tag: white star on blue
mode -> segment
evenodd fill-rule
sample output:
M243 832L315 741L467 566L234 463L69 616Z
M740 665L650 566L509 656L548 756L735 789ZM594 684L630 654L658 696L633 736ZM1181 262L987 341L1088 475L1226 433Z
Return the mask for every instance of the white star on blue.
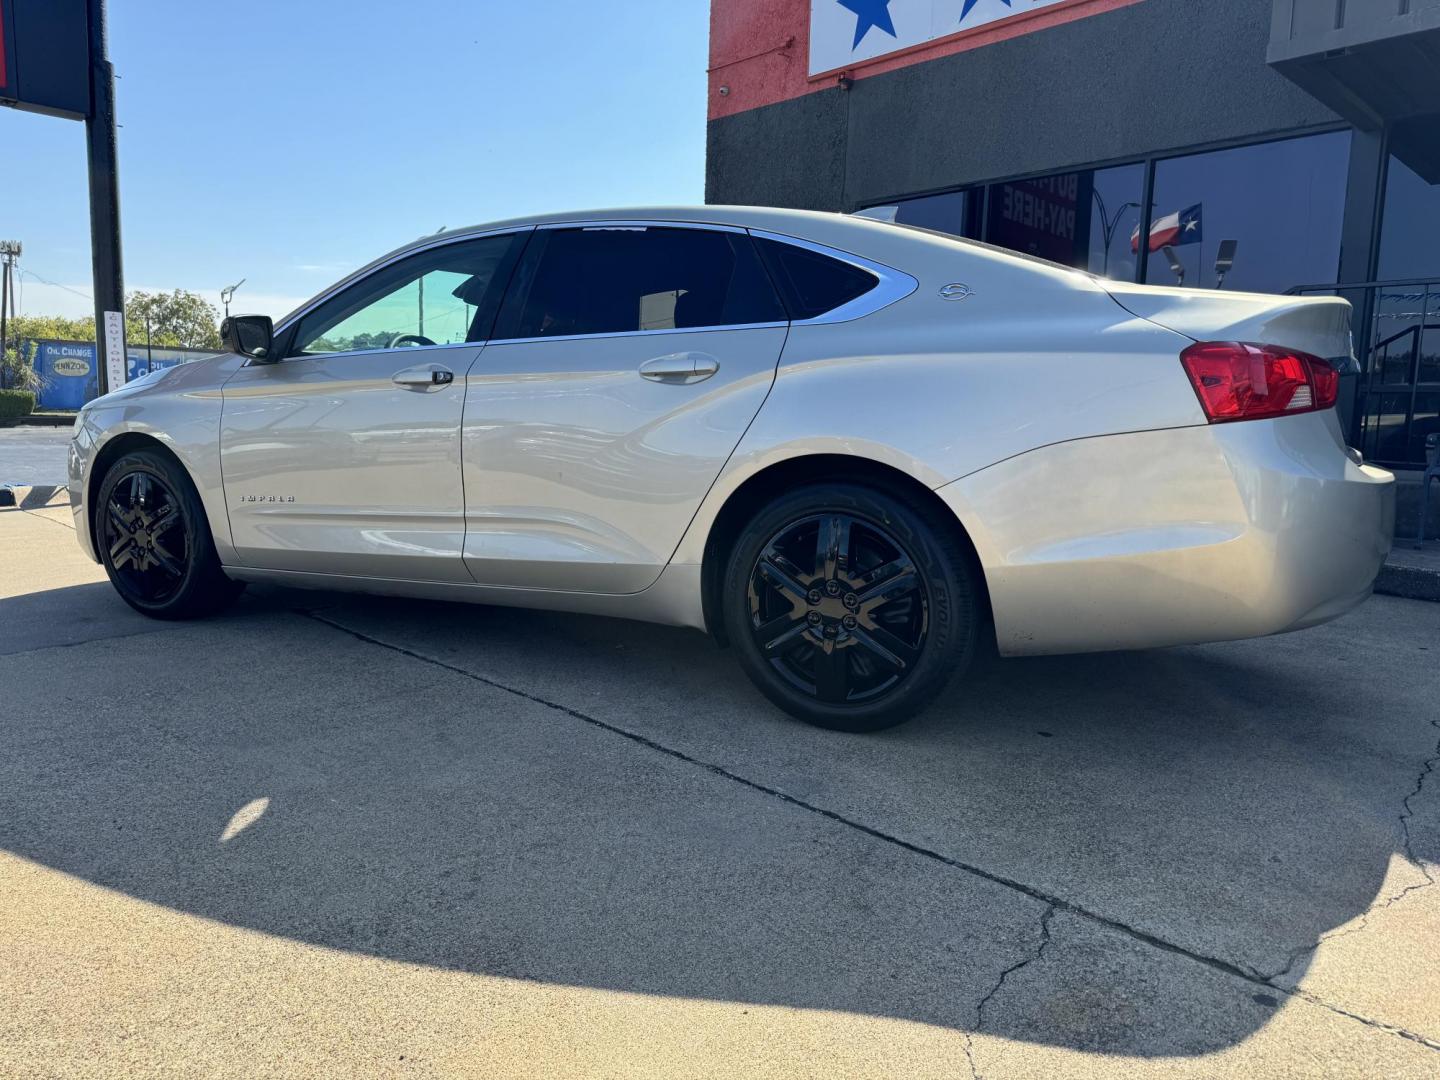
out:
M838 0L839 4L857 16L857 24L852 51L858 47L871 28L877 28L893 37L897 36L888 7L890 0Z
M965 4L960 17L962 24L979 0L965 0ZM1001 0L1007 7L1011 7L1011 0Z

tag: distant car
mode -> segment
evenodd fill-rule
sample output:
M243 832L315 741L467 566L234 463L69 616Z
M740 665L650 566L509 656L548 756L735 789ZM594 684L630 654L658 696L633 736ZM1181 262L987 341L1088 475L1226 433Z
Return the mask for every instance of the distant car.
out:
M1156 647L1273 634L1333 620L1369 595L1393 533L1393 478L1347 449L1335 408L1340 375L1353 369L1348 302L1135 286L913 228L835 215L770 209L712 207L593 213L514 221L428 237L369 264L280 322L242 315L223 327L229 353L150 376L91 403L78 418L69 469L80 542L132 607L160 619L215 613L251 581L612 615L703 629L731 645L750 678L778 706L818 726L874 731L913 716L964 670L984 634L1007 656Z

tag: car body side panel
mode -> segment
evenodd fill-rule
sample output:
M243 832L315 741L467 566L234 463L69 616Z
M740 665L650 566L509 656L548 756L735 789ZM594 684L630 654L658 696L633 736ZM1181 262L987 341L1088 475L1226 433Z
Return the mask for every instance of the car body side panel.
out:
M482 350L478 344L299 357L241 369L226 384L220 449L235 552L239 563L258 568L470 583L463 561L464 499L459 458L464 400L463 377ZM398 372L440 367L455 376L454 383L420 389L398 386L391 380Z
M235 561L218 454L223 385L244 363L240 357L227 355L178 366L153 379L131 384L95 401L82 412L72 444L69 469L71 504L84 551L96 559L89 530L88 507L103 479L92 467L97 456L112 440L130 432L158 440L178 458L197 487L222 562Z
M1206 420L1177 357L1187 342L1182 336L1121 311L1101 290L1055 288L1038 301L1054 314L1045 320L1034 319L1028 306L1001 288L954 304L923 288L915 296L856 323L793 327L772 391L675 554L675 562L701 561L711 526L730 495L755 474L786 459L817 454L854 455L894 467L933 489L1043 445L1135 430L1205 425Z
M1111 436L1045 447L962 479L937 492L967 528L985 570L1002 655L1024 655L1144 648L1252 637L1299 629L1335 618L1368 596L1390 547L1394 516L1394 477L1346 457L1336 414L1329 410L1273 420Z
M636 593L656 582L709 489L771 388L788 329L783 325L726 330L686 331L547 341L495 342L488 346L468 378L463 447L467 518L465 561L479 585L607 593ZM642 364L669 355L704 356L718 363L718 372L702 382L655 382L640 376Z

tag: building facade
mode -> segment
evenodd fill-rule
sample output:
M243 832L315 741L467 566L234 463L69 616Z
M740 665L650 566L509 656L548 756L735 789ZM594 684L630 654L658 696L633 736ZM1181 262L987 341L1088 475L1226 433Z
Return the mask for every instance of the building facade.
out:
M713 0L706 197L713 203L767 204L863 213L976 238L1116 278L1209 288L1340 293L1357 305L1357 351L1367 366L1346 409L1354 440L1372 460L1403 468L1423 462L1425 441L1440 425L1440 0Z

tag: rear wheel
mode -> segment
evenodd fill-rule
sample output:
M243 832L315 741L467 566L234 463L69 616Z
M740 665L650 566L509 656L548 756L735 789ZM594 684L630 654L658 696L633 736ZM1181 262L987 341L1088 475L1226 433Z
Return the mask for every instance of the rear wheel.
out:
M954 532L925 509L857 484L817 484L780 497L758 512L736 542L724 578L723 612L729 637L750 677L771 700L793 715L821 727L856 732L881 730L917 715L970 662L980 622L975 581L968 556Z
M223 574L198 493L182 468L167 455L154 450L139 450L115 460L104 477L97 501L95 532L101 560L113 585L124 600L141 613L160 619L188 619L210 614L228 606L244 588Z

